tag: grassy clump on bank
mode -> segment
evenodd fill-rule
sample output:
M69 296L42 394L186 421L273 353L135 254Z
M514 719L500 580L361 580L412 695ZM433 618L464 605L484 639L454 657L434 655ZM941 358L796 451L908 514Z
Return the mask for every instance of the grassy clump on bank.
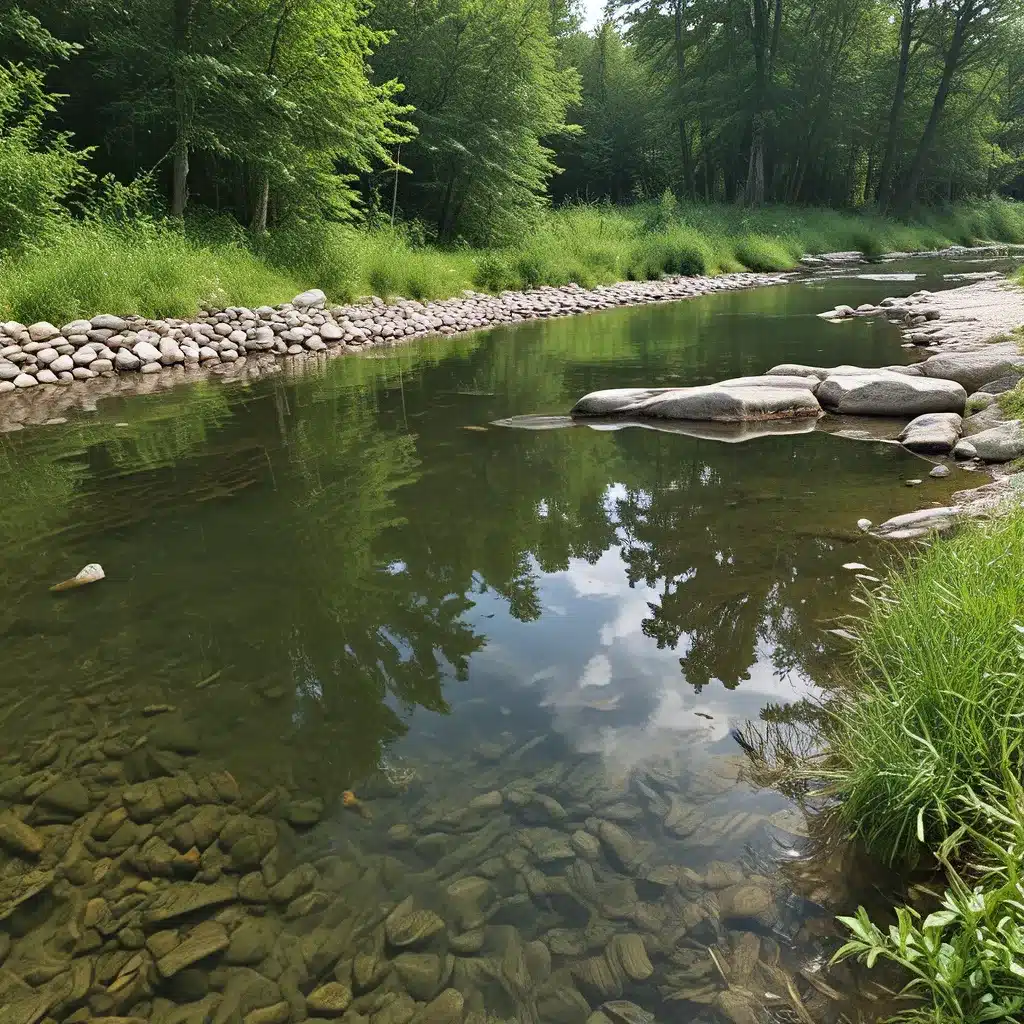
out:
M939 1023L1021 1020L1024 1009L1024 790L1020 781L1024 765L1024 589L1020 582L1024 559L1024 510L1018 507L1003 517L935 543L891 575L887 583L866 597L867 609L857 627L852 682L825 717L825 771L841 822L874 852L892 862L912 862L923 852L935 853L950 878L942 904L926 917L907 906L896 910L896 923L887 931L875 926L862 908L854 918L844 918L852 937L837 957L858 956L870 965L880 958L900 964L912 977L907 993L920 1000L897 1019Z
M439 247L424 243L413 230L365 230L330 224L276 231L255 239L226 218L191 219L183 226L138 219L114 223L96 217L83 221L59 220L30 243L0 257L0 317L30 322L39 319L65 321L99 311L179 316L193 315L200 304L255 305L285 301L304 287L321 287L336 302L367 294L400 295L425 300L452 296L469 287L493 292L574 282L586 287L628 279L654 279L664 274L713 274L743 270L775 271L793 269L803 254L858 248L873 256L886 251L910 251L986 241L1024 242L1024 205L993 199L969 206L924 211L910 224L873 215L804 208L770 207L753 210L714 205L680 205L669 197L661 203L622 207L599 204L570 206L547 212L516 244L499 248Z

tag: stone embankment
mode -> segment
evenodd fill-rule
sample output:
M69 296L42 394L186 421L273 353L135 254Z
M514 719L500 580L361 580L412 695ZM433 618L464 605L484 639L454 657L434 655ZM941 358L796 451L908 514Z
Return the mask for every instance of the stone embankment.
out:
M833 417L884 417L907 422L890 437L870 436L891 440L924 457L951 456L969 468L996 467L1024 457L1024 423L1004 416L996 397L1014 388L1024 376L1024 351L1008 335L1024 323L1024 289L989 279L937 294L921 291L907 298L887 298L877 305L840 306L819 315L834 323L857 317L884 317L905 330L906 346L931 352L922 362L871 369L857 366L818 367L782 363L761 375L690 388L618 389L595 392L583 397L572 410L573 417L614 417L646 422L663 419L727 425L747 439L762 433L804 433L821 419L823 429L830 429ZM1006 478L979 490L961 492L952 506L897 517L875 531L892 539L905 539L952 527L960 515L987 513L1016 483ZM933 476L948 476L949 468L940 463L930 471ZM865 436L854 427L833 431L853 437Z
M194 320L158 319L103 314L59 326L46 322L0 324L0 395L31 392L52 394L53 388L91 382L94 397L161 386L204 371L227 375L261 376L291 362L353 353L432 335L452 335L488 327L636 305L676 300L782 282L788 275L741 273L711 278L676 277L647 282L626 282L587 290L575 285L493 295L466 291L460 298L426 303L402 299L389 304L376 297L356 305L328 307L323 291L305 291L290 303L274 307L210 309ZM65 404L44 399L40 404L52 417ZM142 381L149 376L162 378L149 386Z

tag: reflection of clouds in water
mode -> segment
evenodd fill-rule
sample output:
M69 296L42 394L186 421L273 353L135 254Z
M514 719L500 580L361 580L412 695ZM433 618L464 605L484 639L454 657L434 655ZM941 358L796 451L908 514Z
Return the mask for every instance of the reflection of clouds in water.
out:
M585 667L577 685L581 688L594 687L606 687L612 682L612 666L608 657L603 654L596 654L590 660Z
M725 739L731 727L757 716L766 699L790 701L814 690L809 680L799 675L779 679L771 660L772 648L762 644L742 688L732 691L717 687L696 695L681 672L679 660L689 648L689 637L684 633L677 648L659 650L652 639L643 634L643 623L659 600L659 592L641 581L630 588L619 547L612 547L594 563L572 558L566 571L541 575L538 584L544 609L566 612L530 624L530 643L517 642L518 624L506 623L513 632L499 648L507 673L535 688L537 703L550 713L551 726L581 752L600 753L618 773L638 764L677 755L694 756L704 745ZM499 652L493 646L475 657L486 658Z

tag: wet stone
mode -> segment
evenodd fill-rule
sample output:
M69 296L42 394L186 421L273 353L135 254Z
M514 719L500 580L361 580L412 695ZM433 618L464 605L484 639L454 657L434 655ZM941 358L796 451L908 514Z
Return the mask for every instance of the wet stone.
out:
M395 958L392 963L405 988L413 998L422 1001L428 1001L436 995L440 986L443 963L441 957L431 954L402 953Z
M11 812L4 812L0 817L0 845L10 852L29 859L35 859L42 853L45 843L42 835L30 826L23 822Z
M311 1013L330 1017L342 1015L352 1001L352 992L348 987L338 982L330 982L312 991L306 998L306 1005Z
M287 1024L291 1016L292 1009L288 1001L281 1001L270 1006L252 1011L243 1018L243 1024Z
M242 877L239 882L238 895L244 901L257 904L269 902L270 898L269 892L260 872L252 872Z
M284 816L291 825L301 828L308 828L319 822L323 815L324 808L323 801L318 798L313 798L308 800L292 801L285 807Z
M598 827L598 837L613 863L628 874L635 872L642 862L643 856L642 852L630 834L613 822L602 821Z
M416 1024L459 1024L462 1020L464 1009L464 996L453 987L445 990L419 1011L413 1019Z
M76 816L84 815L90 809L91 801L88 792L82 782L76 779L63 779L42 793L39 798L39 802L52 809Z
M386 933L389 944L398 948L410 947L422 944L438 933L444 930L444 921L433 911L414 909L414 898L410 896L396 907L389 915L385 922Z
M231 934L229 944L223 958L225 963L235 965L256 965L270 955L276 936L276 929L266 918L246 918Z
M176 884L161 892L153 898L144 914L145 921L151 925L174 920L200 910L221 905L236 900L235 887L224 883L207 885L190 882Z
M169 978L185 968L227 948L229 941L227 932L223 925L215 921L207 921L198 925L187 934L182 942L157 961L157 968L162 978Z
M275 884L269 888L269 898L275 902L282 904L286 904L314 888L317 884L319 877L315 867L310 864L302 864L290 871Z

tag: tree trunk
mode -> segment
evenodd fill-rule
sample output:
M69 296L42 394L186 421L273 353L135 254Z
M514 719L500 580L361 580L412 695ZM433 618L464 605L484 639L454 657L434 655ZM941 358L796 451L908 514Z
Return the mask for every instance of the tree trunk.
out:
M182 217L186 207L188 194L187 185L189 170L189 153L187 120L179 114L173 156L172 181L172 191L170 212L172 217Z
M266 173L262 173L257 186L256 202L251 222L251 228L253 232L261 234L266 232L267 228L270 186L269 177Z
M780 33L782 10L782 0L775 0L771 36L769 41L765 0L753 0L752 38L755 62L754 106L751 122L751 141L746 184L744 189L743 200L748 206L759 206L764 204L764 154L766 113L768 95Z
M694 198L695 187L690 140L682 105L685 82L685 53L683 43L683 0L676 0L674 7L674 39L678 95L676 100L680 105L678 120L678 130L680 141L683 176L683 195L688 198Z
M954 75L959 67L969 27L979 12L979 8L974 5L981 0L963 0L958 10L952 39L944 61L943 72L933 102L929 118L917 147L908 176L901 191L898 206L901 213L907 212L913 204L937 131Z
M174 0L173 25L174 49L172 76L175 112L175 136L173 149L172 184L170 212L173 217L183 216L187 203L188 191L189 153L191 129L191 112L182 60L190 48L192 15L194 0Z
M905 98L913 24L913 15L917 0L902 0L899 57L896 82L889 116L885 147L881 164L876 194L878 207L885 213L891 198L893 172Z

